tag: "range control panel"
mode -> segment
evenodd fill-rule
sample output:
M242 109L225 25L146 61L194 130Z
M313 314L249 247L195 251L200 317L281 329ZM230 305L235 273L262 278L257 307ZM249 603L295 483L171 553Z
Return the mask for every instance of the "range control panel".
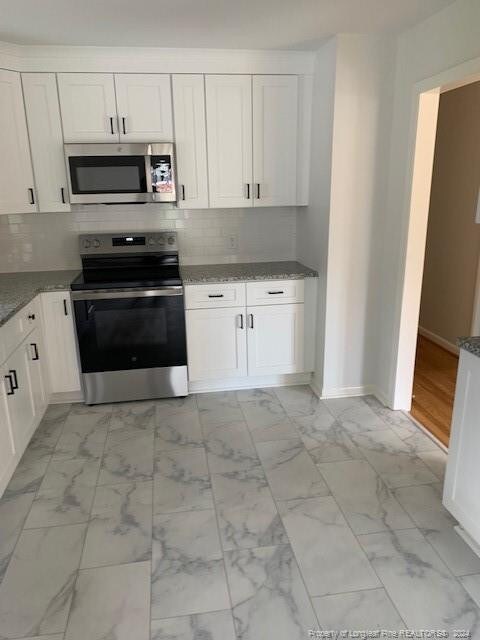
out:
M178 252L177 239L177 235L175 231L156 232L140 232L136 231L131 233L122 232L105 234L84 234L79 236L80 255L105 254L110 254L158 252L166 251L164 252Z

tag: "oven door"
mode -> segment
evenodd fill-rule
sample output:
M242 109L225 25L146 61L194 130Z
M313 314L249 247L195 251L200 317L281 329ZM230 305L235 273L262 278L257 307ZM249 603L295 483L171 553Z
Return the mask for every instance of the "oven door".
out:
M81 363L82 373L87 373L183 366L187 365L183 290L182 286L146 291L84 291L72 292L79 353Z

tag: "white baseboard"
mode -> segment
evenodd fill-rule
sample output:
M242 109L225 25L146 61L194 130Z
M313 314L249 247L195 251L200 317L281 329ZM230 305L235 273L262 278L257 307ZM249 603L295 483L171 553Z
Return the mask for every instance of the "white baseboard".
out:
M330 389L323 387L320 396L323 399L336 398L349 397L371 395L376 395L376 389L374 385L361 385L363 386L348 387L330 388Z
M79 389L78 391L61 393L54 393L50 394L49 400L49 404L77 403L84 401L83 394Z
M418 333L422 336L426 338L448 351L456 355L460 354L459 353L459 347L434 333L420 326L418 328Z
M312 373L301 373L299 374L290 374L270 376L236 378L219 380L205 381L189 382L189 393L210 392L232 390L249 389L267 387L287 386L304 384L308 385L311 383Z

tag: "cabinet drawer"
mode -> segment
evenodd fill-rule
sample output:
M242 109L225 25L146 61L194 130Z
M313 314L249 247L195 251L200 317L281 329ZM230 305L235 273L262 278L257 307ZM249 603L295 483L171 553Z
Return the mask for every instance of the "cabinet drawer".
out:
M27 335L39 324L40 316L38 297L37 297L15 314L5 325L0 328L0 362L2 362L15 350Z
M279 304L300 303L304 302L304 279L297 280L276 280L257 282L251 282L247 283L247 306L253 306Z
M212 308L221 307L234 307L245 306L245 283L218 283L220 284L192 285L185 285L185 305L186 309Z

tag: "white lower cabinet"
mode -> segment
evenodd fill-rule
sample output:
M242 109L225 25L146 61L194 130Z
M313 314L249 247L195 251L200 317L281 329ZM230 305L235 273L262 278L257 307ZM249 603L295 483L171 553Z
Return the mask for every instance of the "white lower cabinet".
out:
M185 291L189 378L190 382L215 381L220 382L226 378L234 378L284 375L311 371L304 352L313 347L313 341L306 328L304 308L309 296L305 294L303 280L291 281L211 284L205 285L188 285ZM248 305L248 300L254 300L258 304ZM238 300L237 306L231 306L234 300Z
M190 381L195 381L241 377L247 375L247 354L245 334L246 330L245 307L240 307L228 308L192 309L186 311L186 318L188 361L189 377Z
M36 423L40 421L46 409L48 402L45 380L46 366L44 346L40 328L35 328L25 342L24 347L27 359L31 384L32 396L36 420Z
M479 499L480 477L480 467L478 463L478 454L480 450L480 427L479 423L480 409L480 357L461 348L455 394L451 433L443 493L443 503L459 523L460 527L466 532L476 551L480 550L480 503Z
M51 393L67 393L78 392L80 388L79 368L76 350L72 307L68 291L42 293L42 305L44 324L44 337L49 383L49 389Z
M6 485L7 485L16 463L16 455L15 446L13 438L7 401L7 389L5 384L3 384L4 379L3 376L5 373L2 366L2 383L0 383L0 498Z
M263 306L247 307L248 328L247 332L248 346L248 375L253 376L299 373L304 371L304 304L278 304Z
M29 358L26 347L27 338L10 356L4 364L4 378L7 400L7 404L12 434L16 451L23 451L35 427L36 411L30 371Z

